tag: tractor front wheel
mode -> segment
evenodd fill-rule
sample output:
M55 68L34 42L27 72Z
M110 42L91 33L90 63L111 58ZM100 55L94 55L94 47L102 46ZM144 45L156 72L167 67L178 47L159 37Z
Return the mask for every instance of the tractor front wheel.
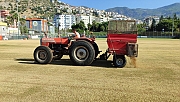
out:
M115 67L123 68L126 64L127 63L126 59L124 55L114 55L113 58L113 63Z
M70 49L70 57L71 61L75 63L77 65L90 65L93 61L95 57L95 51L91 43L90 43L86 41L76 41L78 42L74 42Z
M46 46L38 46L34 51L34 60L38 63L43 64L47 64L51 62L52 60L53 55L50 48Z

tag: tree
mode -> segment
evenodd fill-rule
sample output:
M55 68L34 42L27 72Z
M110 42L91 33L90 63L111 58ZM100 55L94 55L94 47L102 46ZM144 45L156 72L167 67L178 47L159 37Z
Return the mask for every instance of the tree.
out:
M102 24L98 27L100 27L99 30L101 31L105 31L105 28Z
M20 26L21 35L22 34L27 34L28 32L28 28L25 26Z
M11 17L13 16L9 16L7 17L5 22L6 22L8 26L11 25L15 24L14 23L14 19Z
M25 24L26 24L26 19L22 18L20 18L19 21L19 23L21 34L28 33L28 30Z
M177 20L178 19L176 13L175 13L173 17L174 20Z
M161 15L160 19L160 23L164 18L163 15Z
M12 16L12 17L14 20L15 22L16 20L16 26L18 26L18 14L16 13L15 12Z
M21 26L25 26L26 22L26 19L22 18L20 18L19 21Z
M92 26L89 22L88 25L88 30L90 30Z
M153 19L152 24L150 29L151 31L155 31L156 29L156 23L155 19Z
M138 33L142 33L146 31L145 24L139 24L137 25Z
M83 32L87 30L87 29L83 21L79 21L81 22L77 24L74 24L70 27L73 29L75 29L79 32Z
M14 23L15 20L16 22L16 26L19 26L17 25L18 19L18 14L13 12L10 12L11 15L7 17L6 21L8 25L13 25Z
M86 28L85 25L83 21L79 21L81 22L77 25L79 25L79 29L83 30L83 32Z
M105 30L103 31L107 31L108 29L108 22L103 22L102 25L104 26Z
M165 32L166 31L172 31L172 20L167 19L163 19L160 23L159 21L159 25L158 23L156 27L157 31L162 31L163 28Z
M96 23L95 19L92 23L92 28L89 30L93 31L97 31L97 30L99 26L99 25L100 24Z
M106 31L108 30L108 22L97 23L95 20L92 22L92 26L89 22L88 26L88 30L95 32Z

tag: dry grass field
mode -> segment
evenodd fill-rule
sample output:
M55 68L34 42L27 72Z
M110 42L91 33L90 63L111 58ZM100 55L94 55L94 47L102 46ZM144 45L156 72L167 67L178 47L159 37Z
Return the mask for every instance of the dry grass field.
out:
M74 66L70 60L68 56L63 56L62 60L58 61L54 61L47 65L43 65L35 64L33 60L33 52L35 48L39 45L39 40L18 40L0 41L0 102L78 102L145 102L180 102L180 39L138 39L139 47L139 55L137 59L137 68L134 68L130 62L131 60L127 58L128 62L125 68L116 68L112 67L111 63L112 57L110 57L108 61L96 61L90 66ZM98 39L97 42L100 48L104 52L107 47L106 43L106 39Z

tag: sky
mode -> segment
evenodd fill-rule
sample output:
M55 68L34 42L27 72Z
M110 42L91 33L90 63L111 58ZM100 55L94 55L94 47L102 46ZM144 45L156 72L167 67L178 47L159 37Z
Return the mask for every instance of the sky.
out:
M120 7L127 7L131 9L139 8L148 9L153 9L165 6L176 3L180 3L180 0L59 0L65 3L69 4L73 6L86 6L92 8L101 10L105 10L109 8Z

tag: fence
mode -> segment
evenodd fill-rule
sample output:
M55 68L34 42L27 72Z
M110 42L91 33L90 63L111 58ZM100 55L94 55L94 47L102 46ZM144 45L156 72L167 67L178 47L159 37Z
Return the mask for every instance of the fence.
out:
M170 32L144 32L142 33L138 33L138 38L173 38L180 39L180 32L172 32L174 33ZM10 35L8 34L3 36L4 38L8 38L9 40L24 39L39 39L43 37L44 37L44 33L37 33L35 34L26 34L20 35L16 34ZM94 32L93 35L97 38L106 38L107 36L107 32ZM48 37L55 38L53 37L58 37L58 33L50 34L52 33L47 33ZM65 35L64 33L59 35L62 37L66 37L69 35L67 34L72 34L72 33L68 33L68 31ZM92 37L92 35L88 33L86 33L87 38L88 37Z
M138 37L143 38L141 37L154 38L180 38L180 32L156 32L158 31L151 32L147 31L149 32L138 33Z
M170 32L159 32L155 31L157 32L147 31L149 32L138 33L138 37L141 38L175 38L180 39L180 32L172 32L174 33ZM97 37L95 38L105 38L107 36L107 32L96 32L93 34Z
M34 39L32 38L39 39L43 37L43 35L41 34L37 34L33 35L29 34L25 34L21 35L17 34L7 34L2 36L4 40L5 39L12 40L25 39L23 40L28 39Z

